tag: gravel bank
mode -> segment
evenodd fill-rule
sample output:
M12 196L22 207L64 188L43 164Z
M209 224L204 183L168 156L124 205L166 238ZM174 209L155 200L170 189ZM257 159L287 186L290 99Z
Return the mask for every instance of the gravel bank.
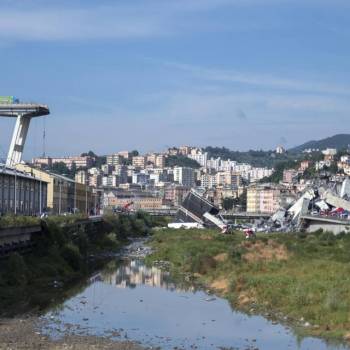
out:
M24 318L0 319L0 350L35 349L53 349L58 350L63 349L68 350L72 349L76 350L95 349L132 350L144 350L144 348L132 342L117 342L104 337L68 335L59 340L52 340L41 334L38 330L42 326L42 322L38 317L30 316Z

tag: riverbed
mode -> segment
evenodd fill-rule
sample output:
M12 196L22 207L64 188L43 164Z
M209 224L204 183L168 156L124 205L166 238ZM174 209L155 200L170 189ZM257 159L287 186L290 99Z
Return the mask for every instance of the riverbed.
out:
M144 245L144 241L136 241L101 272L91 277L85 286L63 303L49 310L42 318L44 322L42 333L56 339L69 335L92 336L105 337L111 340L129 340L134 341L147 348L176 349L247 349L274 350L289 349L312 350L344 350L348 348L343 345L330 344L321 339L309 337L301 339L288 327L255 315L248 315L233 309L226 300L196 289L195 287L176 282L169 272L155 266L146 267L143 257L150 252Z

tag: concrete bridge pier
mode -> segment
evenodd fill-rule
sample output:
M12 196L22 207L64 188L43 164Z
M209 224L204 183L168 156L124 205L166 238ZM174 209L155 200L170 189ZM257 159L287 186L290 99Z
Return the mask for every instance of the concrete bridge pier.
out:
M26 139L28 133L31 117L25 116L22 114L18 114L17 118L10 146L8 153L6 164L9 168L15 164L20 163L22 156Z
M48 106L39 104L31 103L21 103L17 101L19 100L14 101L13 97L7 97L4 102L0 102L0 117L9 117L16 118L16 122L6 162L7 167L13 167L21 161L22 156L27 135L31 119L34 117L44 116L50 113Z

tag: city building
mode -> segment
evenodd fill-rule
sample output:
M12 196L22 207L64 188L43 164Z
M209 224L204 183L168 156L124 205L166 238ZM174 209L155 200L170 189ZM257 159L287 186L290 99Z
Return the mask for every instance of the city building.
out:
M274 171L273 169L263 168L252 168L247 171L243 171L242 173L242 177L244 177L251 182L256 182L264 178L268 177L272 175ZM240 171L235 170L238 172Z
M55 214L62 214L68 212L76 212L89 213L95 210L97 204L96 202L96 198L92 190L89 186L79 183L67 177L53 173L21 163L16 165L17 170L21 171L33 177L38 181L47 182L47 198L45 207L46 211Z
M52 165L52 158L48 157L42 157L38 158L34 158L32 159L32 163L37 167L43 167L43 168L47 167L51 167Z
M122 184L124 184L128 182L128 167L125 165L117 165L114 167L114 171L112 173L113 175L117 175L119 179L119 183Z
M130 160L131 156L131 153L128 151L119 151L117 154L124 158L126 160Z
M158 155L157 156L155 162L155 166L158 168L164 168L166 164L166 158L164 154L160 154Z
M55 157L33 158L32 162L35 166L37 165L42 167L44 165L50 166L57 163L64 163L70 170L72 167L74 163L77 169L82 168L89 168L93 166L95 162L95 158L90 156L74 156L72 157Z
M0 173L0 214L38 215L46 211L47 201L47 182L43 179L38 178L17 170L3 167Z
M150 175L145 173L134 173L132 177L132 183L134 184L138 184L142 186L148 184L150 181Z
M305 161L301 161L300 165L299 170L303 172L308 169L311 165L312 162L309 160L303 160Z
M298 175L298 171L294 169L285 169L283 172L283 182L286 183L293 183L295 179L296 179Z
M219 186L223 186L233 188L237 188L241 186L242 182L242 178L240 174L238 173L233 172L229 171L221 171L223 172L218 172L216 175L216 185Z
M181 185L189 187L194 187L195 183L194 174L194 169L187 167L175 167L174 170L174 181Z
M75 181L78 183L86 185L90 182L89 181L88 174L86 170L80 170L76 172L75 177Z
M115 168L115 165L109 164L104 164L102 165L101 166L101 171L102 171L104 175L111 175Z
M139 168L144 169L146 165L146 157L142 156L135 156L133 157L132 158L132 164L135 168Z
M207 167L208 153L206 152L203 153L201 149L193 148L191 151L191 152L187 157L196 161L203 167Z
M180 154L179 149L175 147L171 147L173 148L168 148L167 154L171 156L176 156Z
M315 167L316 171L322 170L323 169L327 167L330 167L332 165L332 161L328 159L326 160L322 160L315 163Z
M328 148L324 150L323 149L322 153L324 156L324 160L327 161L333 161L335 156L337 153L337 149L333 148Z
M104 193L104 198L103 200L105 209L111 209L120 207L124 207L130 203L130 209L137 210L155 210L164 208L164 202L163 198L157 197L152 195L151 193L139 191L124 191L119 190L115 191L109 191Z
M164 199L166 202L170 202L173 206L180 206L182 203L187 194L190 192L190 188L188 187L174 184L170 184L164 188Z
M282 154L286 153L286 151L284 147L280 145L278 146L277 146L275 151L277 155L278 154Z
M281 190L275 186L263 184L258 186L256 185L252 186L247 189L247 212L254 213L263 213L272 214L276 212L280 207L280 200Z
M102 186L107 187L118 187L119 183L119 179L117 175L106 175L102 177Z
M186 146L182 146L180 147L179 148L179 153L182 155L186 156L190 154L193 148L194 147Z
M201 175L200 179L201 187L206 188L204 189L209 189L214 188L217 184L217 176L213 174L205 173Z
M112 154L107 156L106 159L106 164L112 166L119 165L123 164L124 160L124 157L118 153L114 154Z

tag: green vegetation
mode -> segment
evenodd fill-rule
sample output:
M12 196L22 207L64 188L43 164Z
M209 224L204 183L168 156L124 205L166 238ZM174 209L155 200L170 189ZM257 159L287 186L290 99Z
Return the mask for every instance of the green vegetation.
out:
M108 216L100 223L91 223L79 224L79 217L72 216L62 217L51 217L41 223L43 227L43 233L32 237L33 249L29 254L21 255L17 253L11 254L7 259L3 259L0 264L0 314L11 314L37 308L41 309L51 304L53 299L61 299L65 295L67 288L64 287L73 285L93 271L103 266L110 258L111 254L107 254L118 250L132 236L148 235L152 227L161 223L144 213L140 212L134 215L114 216Z
M102 168L100 167L104 164L106 164L106 156L99 156L92 151L90 149L90 151L86 153L82 153L81 156L89 156L95 158L95 161L94 166L98 168Z
M274 167L277 163L297 160L302 158L302 155L293 153L277 154L271 150L267 151L259 150L250 150L245 152L239 151L233 151L228 149L224 147L213 147L209 146L204 149L205 152L208 152L208 156L216 158L219 157L222 159L226 160L228 159L242 163L248 163L256 167L266 167L270 168Z
M5 215L4 216L0 216L0 228L21 227L25 226L29 226L40 225L40 219L37 217L25 216Z
M59 175L63 175L65 176L73 179L77 170L77 169L74 162L71 169L70 170L64 162L57 162L48 167L45 169Z
M284 170L291 169L296 169L299 167L300 163L291 160L289 161L280 162L276 163L274 168L275 170L273 174L271 176L261 179L260 182L264 183L268 182L275 183L279 183L283 178L283 174Z
M174 166L184 167L199 168L200 166L200 164L196 161L185 156L181 155L175 155L171 156L168 156L166 159L166 166L169 167L176 167Z
M350 328L350 236L343 234L335 236L331 233L321 231L314 234L263 234L252 240L246 241L241 233L230 235L222 235L210 230L162 230L153 235L152 244L156 251L152 256L148 257L148 263L157 260L170 261L173 275L184 274L195 283L208 287L225 297L236 307L253 313L269 313L272 318L287 320L301 334L307 334L339 339L346 336Z

